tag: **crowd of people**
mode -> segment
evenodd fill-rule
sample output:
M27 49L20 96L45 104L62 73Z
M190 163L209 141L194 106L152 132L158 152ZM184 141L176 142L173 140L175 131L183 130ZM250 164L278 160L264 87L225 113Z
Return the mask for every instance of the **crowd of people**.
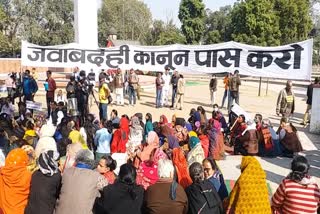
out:
M123 94L128 90L130 104L135 105L139 79L132 69L125 82L119 68L111 78L105 73L99 74L99 118L89 113L87 105L93 80L82 71L77 71L72 75L66 88L67 97L60 90L55 94L56 84L49 70L45 85L48 108L48 118L40 118L22 102L18 103L19 116L15 116L12 104L12 97L1 99L0 128L0 213L8 214L33 213L49 214L86 213L233 213L315 213L319 205L320 192L318 186L308 173L310 167L306 158L296 155L303 149L295 127L284 114L277 131L273 129L271 122L260 114L256 114L254 120L250 120L242 114L238 115L232 111L233 99L239 104L239 88L241 82L237 72L224 78L225 92L224 100L228 98L229 118L225 118L215 98L216 84L213 76L209 86L212 91L211 100L213 107L211 116L207 119L206 110L201 106L192 109L186 118L173 115L169 118L162 114L159 119L154 119L151 113L128 115L123 111L122 115L114 108L108 116L107 110L112 90L116 95L116 103L123 106ZM184 81L182 75L175 72L171 78L167 77L169 69L163 74L158 74L156 81L156 106L176 108L179 102L183 108ZM266 179L266 175L259 162L254 156L283 156L293 158L291 168L292 172L286 177L270 200ZM231 192L228 191L222 172L218 164L226 155L243 155L240 168L241 174ZM25 100L33 100L37 87L25 93ZM23 84L34 84L35 80L27 70L24 77L29 80ZM173 93L170 106L168 100L170 83ZM309 200L303 199L306 194Z

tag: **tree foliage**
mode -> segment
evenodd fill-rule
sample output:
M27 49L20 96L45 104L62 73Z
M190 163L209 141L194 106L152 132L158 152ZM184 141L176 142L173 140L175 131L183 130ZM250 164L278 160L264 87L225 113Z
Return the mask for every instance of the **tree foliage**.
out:
M99 42L100 46L105 46L106 42L109 33L111 28L113 28L117 31L119 39L126 40L138 40L144 44L146 42L147 36L149 29L152 24L152 16L150 10L147 6L143 1L135 0L128 0L124 1L116 0L104 0L101 8L98 15L99 35Z
M312 28L312 20L310 14L310 5L309 1L303 0L275 0L275 11L279 18L279 26L281 30L281 44L286 44L307 39L310 32Z
M236 41L254 45L267 46L272 46L280 44L280 38L279 19L273 9L273 1L267 0L248 0L239 3L235 5L233 10L231 19L232 21L232 38Z
M149 45L163 45L178 44L182 44L186 43L186 39L185 38L181 33L179 29L174 24L172 18L171 20L166 23L165 23L161 20L154 20L153 24L148 36L147 43Z
M0 15L0 22L2 33L0 43L1 51L1 55L6 56L16 56L20 51L21 40L25 40L40 45L53 45L69 43L73 41L74 34L73 27L73 1L71 0L0 0L0 6L2 9L2 15Z
M205 23L204 25L205 17L205 6L202 0L181 0L178 17L180 20L182 24L181 29L186 38L187 44L198 44L201 40L205 31Z
M217 43L229 41L231 40L231 15L232 7L230 6L220 7L219 11L215 11L213 12L209 9L207 9L207 14L205 22L206 26L206 31L204 37L204 43L207 44Z

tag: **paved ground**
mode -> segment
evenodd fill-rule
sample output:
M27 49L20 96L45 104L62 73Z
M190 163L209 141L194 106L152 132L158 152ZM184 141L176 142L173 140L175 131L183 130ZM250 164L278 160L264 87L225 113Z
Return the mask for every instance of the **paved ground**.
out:
M202 81L195 81L189 80L186 88L185 103L182 111L176 110L171 110L168 108L155 109L155 90L152 84L154 81L153 77L142 77L144 92L142 92L142 97L135 107L125 105L124 107L120 106L109 106L108 110L109 112L114 108L118 110L119 114L123 114L132 115L137 112L145 114L149 112L153 114L153 119L157 121L162 114L168 116L169 121L174 113L179 116L187 117L191 108L195 108L200 105L204 106L209 117L213 109L209 105L209 97L208 82ZM275 115L275 107L278 91L285 87L279 84L273 85L269 85L268 95L266 95L266 84L262 84L262 96L258 97L258 83L243 81L240 91L240 104L253 117L255 113L260 113L265 117L270 118L275 127L278 127L280 117ZM320 182L320 150L320 135L316 135L308 133L308 128L303 128L300 124L306 107L305 100L306 89L302 88L294 88L297 100L296 111L292 120L299 130L299 136L306 151L302 153L309 159L311 166L310 174L316 177L319 184ZM274 192L283 178L289 173L291 159L277 157L279 158L258 158L267 174L267 178ZM225 178L236 180L240 174L240 170L241 156L227 156L225 160L219 161L219 165L224 174ZM218 85L217 101L220 106L224 89L221 79ZM94 103L89 112L97 114L97 108ZM44 97L40 95L35 98L39 101L44 101ZM222 112L226 113L225 108ZM126 104L129 102L126 99Z

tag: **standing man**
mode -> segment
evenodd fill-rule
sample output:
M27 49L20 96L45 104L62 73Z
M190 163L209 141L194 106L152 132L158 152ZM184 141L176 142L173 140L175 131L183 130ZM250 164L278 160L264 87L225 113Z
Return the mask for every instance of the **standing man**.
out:
M138 77L134 71L133 69L130 69L129 79L128 84L129 82L129 105L130 105L134 106L136 103L136 91L138 87Z
M290 116L294 113L295 107L295 98L294 94L292 90L292 81L290 80L288 80L286 84L286 87L280 91L278 97L277 102L276 113L279 117L280 113L284 119L285 118L288 120Z
M94 93L94 89L96 84L95 78L96 80L96 75L94 71L93 70L92 68L90 72L87 76L87 77L89 84L89 92L90 108L92 105L92 100L95 99Z
M301 125L305 125L304 126L308 123L309 113L310 109L311 111L312 105L312 100L313 92L313 88L320 83L320 78L316 77L313 84L312 83L308 86L307 91L307 99L306 104L307 102L307 107L306 111L304 115L303 122L302 120Z
M66 87L67 97L67 112L72 115L78 112L77 96L78 92L78 86L75 80L75 76L73 75L70 76L70 80L68 83Z
M215 74L213 74L209 84L210 93L210 97L211 105L212 107L215 103L216 105L216 101L217 85L217 79Z
M110 90L106 82L106 77L102 75L100 75L99 78L99 84L100 82L99 89L99 100L100 102L99 107L99 111L100 121L105 120L107 120L107 112L108 102L108 98L110 95Z
M124 82L121 69L119 68L118 67L117 72L113 80L115 90L116 98L116 104L119 105L124 105L124 93L123 95L124 89L123 90L124 85Z
M157 75L156 82L155 80L156 86L156 108L160 108L161 107L162 93L163 86L165 82L164 81L162 77L162 73L159 72Z
M182 110L183 108L184 98L185 86L185 82L184 78L182 74L180 74L177 85L177 95L174 108L177 109L178 104L180 101L180 108L178 109Z
M223 82L225 86L224 96L223 96L221 108L224 108L224 104L227 97L227 102L229 102L229 95L230 97L229 92L229 83L230 73L229 73L224 77ZM228 105L229 107L229 104Z
M170 78L169 70L170 70L168 66L165 67L165 72L162 76L162 78L164 81L164 85L162 91L162 98L161 105L163 106L167 106L168 108L169 98L170 82L171 76Z
M52 77L52 73L49 69L47 72L47 76L46 83L44 83L48 85L46 92L46 97L48 116L47 116L49 119L51 111L51 107L50 103L55 101L54 100L54 99L56 87L56 83L54 79Z
M174 108L175 100L177 92L177 88L178 84L179 76L177 71L174 71L174 74L172 75L170 83L171 83L172 87L172 103L171 108Z
M77 97L78 101L78 109L80 113L82 121L83 123L89 110L88 107L89 88L89 82L86 77L86 72L83 70L81 70L79 75L78 88L79 88L78 92L79 92Z
M32 101L34 100L34 96L38 89L38 87L36 82L30 74L30 70L26 70L24 74L23 81L23 88L24 102L28 101Z
M240 76L239 75L239 71L237 70L235 70L234 75L231 76L229 80L229 88L230 98L228 104L228 108L229 112L231 110L231 106L233 103L234 100L239 106L239 87L241 84Z

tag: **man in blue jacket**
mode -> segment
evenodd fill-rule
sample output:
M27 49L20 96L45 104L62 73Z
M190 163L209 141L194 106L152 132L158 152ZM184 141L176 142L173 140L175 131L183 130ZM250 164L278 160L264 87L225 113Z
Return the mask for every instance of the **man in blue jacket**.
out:
M32 76L30 74L30 70L26 70L24 74L23 81L23 88L24 102L28 101L32 101L34 100L34 96L38 89L37 83L36 82Z

